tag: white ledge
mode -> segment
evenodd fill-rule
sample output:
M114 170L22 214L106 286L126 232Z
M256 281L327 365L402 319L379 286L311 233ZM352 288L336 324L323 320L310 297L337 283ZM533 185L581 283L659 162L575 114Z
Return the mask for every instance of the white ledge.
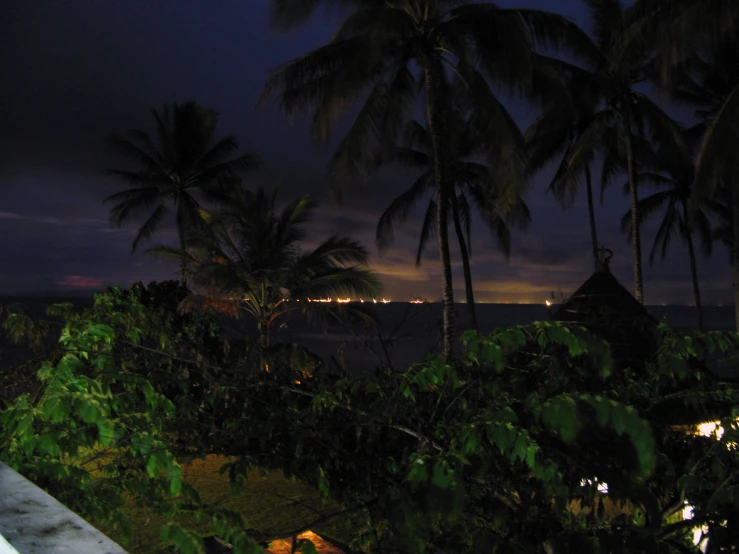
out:
M82 518L8 466L0 462L0 554L58 554L126 554L125 550ZM10 544L10 550L4 544L3 538Z

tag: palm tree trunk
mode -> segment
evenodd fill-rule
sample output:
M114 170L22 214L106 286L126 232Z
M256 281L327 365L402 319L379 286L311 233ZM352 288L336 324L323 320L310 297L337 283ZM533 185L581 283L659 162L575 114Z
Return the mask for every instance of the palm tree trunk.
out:
M176 223L178 230L178 235L180 248L183 252L185 250L186 246L184 231L184 222L181 216L179 206L177 206L177 219ZM183 286L187 288L186 275L186 263L184 259L180 263L181 275L181 279Z
M597 234L592 189L592 178L589 163L585 167L586 187L591 239L592 243L592 250L595 270L599 265L599 247Z
M625 121L624 130L627 154L627 166L631 207L632 242L632 246L634 270L634 288L636 300L644 304L643 280L642 275L642 264L641 241L638 217L638 194L634 177L633 154L630 118L627 111L624 115Z
M445 99L442 94L443 70L435 64L433 57L429 56L424 62L424 69L426 100L426 115L432 143L433 158L434 182L438 200L437 211L437 234L440 259L442 267L443 340L443 358L448 364L453 362L456 331L450 252L448 241L448 222L449 192L445 159L447 154L441 143L447 137L444 113L444 105Z
M739 333L739 184L734 182L733 187L732 210L732 234L733 238L732 251L734 278L734 294L735 310L736 328Z
M689 223L689 212L686 200L682 201L683 213L683 219L685 223L685 236L687 243L691 270L691 274L697 311L698 325L699 330L703 331L703 314L699 283L694 245L692 237L692 229Z
M265 320L259 320L257 325L259 336L259 355L261 367L269 373L269 367L267 364L265 357L265 353L270 344L270 322Z
M458 204L456 194L451 194L452 202L452 213L455 230L458 239L463 266L465 285L466 300L470 321L470 329L478 330L472 283L471 270L469 260L469 253L465 241L464 233L460 222L458 210Z

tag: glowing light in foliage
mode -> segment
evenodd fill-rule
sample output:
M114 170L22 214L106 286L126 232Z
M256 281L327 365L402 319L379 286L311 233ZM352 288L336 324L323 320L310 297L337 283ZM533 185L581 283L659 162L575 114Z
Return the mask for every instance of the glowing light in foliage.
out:
M714 436L718 439L721 439L724 431L720 424L720 421L715 421L711 422L706 422L698 425L698 432L701 436L710 437Z
M693 528L693 543L703 552L705 552L707 547L707 538L703 535L709 531L707 526L702 527L697 527ZM686 501L682 514L683 520L688 520L693 519L693 507Z
M597 482L597 489L599 493L608 494L608 484L604 482ZM588 479L582 479L581 482L581 486L591 486L595 483Z
M298 541L307 539L313 543L318 553L325 554L343 554L342 550L327 541L317 534L311 531L305 531L297 536ZM291 538L278 539L271 542L268 549L264 551L268 554L290 554L297 551L293 549L293 543Z

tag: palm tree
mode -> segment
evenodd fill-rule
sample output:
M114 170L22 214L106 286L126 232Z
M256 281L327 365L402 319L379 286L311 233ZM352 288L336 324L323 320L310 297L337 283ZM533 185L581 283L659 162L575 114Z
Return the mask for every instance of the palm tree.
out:
M732 209L731 202L733 194L730 187L725 184L707 201L709 210L715 218L715 224L713 232L713 236L714 242L719 242L726 246L729 251L729 260L732 265L734 262L734 252L733 247L734 241L732 219Z
M581 186L581 175L585 178L593 260L595 269L599 264L599 244L594 209L591 164L599 146L599 144L579 145L590 149L589 154L581 156L583 167L573 167L570 162L575 144L578 144L578 139L587 129L593 115L596 111L599 99L592 86L595 80L583 71L574 70L569 77L566 95L555 96L546 109L525 132L529 154L529 167L532 172L537 171L554 159L561 158L554 176L548 188L555 196L562 209L566 209L575 198Z
M450 202L446 209L451 216L458 242L463 265L467 308L471 327L477 330L477 322L469 258L471 254L471 215L470 204L474 205L507 259L510 255L512 226L526 226L530 220L528 208L516 190L507 191L495 186L493 169L474 160L480 130L476 128L474 116L464 117L459 109L452 109L449 128L449 161L450 181L455 191L447 198ZM378 150L377 165L394 164L422 171L410 188L393 200L380 217L376 233L377 246L381 252L393 243L395 227L405 222L413 206L433 190L433 155L429 130L416 121L412 121L405 125L404 144L389 151L385 148ZM416 265L420 265L423 253L430 239L437 233L436 218L438 195L432 194L425 215L416 256Z
M670 82L672 95L675 100L693 107L695 116L701 122L695 127L702 131L694 178L692 203L695 210L706 200L716 206L723 206L727 209L717 210L723 217L723 230L719 230L724 242L731 247L731 260L739 260L739 168L736 145L739 138L736 122L739 117L739 40L734 37L717 45L709 43L693 57L685 59L675 68ZM734 290L736 326L739 332L739 264L734 262ZM727 240L727 234L731 235L731 240Z
M341 7L348 12L330 43L278 68L267 81L264 97L276 97L280 106L288 113L313 111L312 135L323 144L328 140L330 130L338 115L360 97L365 99L357 116L332 158L330 173L334 180L358 174L373 144L391 144L419 97L423 99L423 109L431 140L434 188L438 197L436 219L438 246L442 269L442 297L444 308L444 358L451 361L455 339L454 311L447 220L452 188L449 183L448 142L448 100L450 96L450 73L456 73L466 84L469 104L478 109L481 126L486 129L479 153L497 158L502 148L506 151L505 161L514 176L525 163L525 150L517 147L515 138L507 136L508 125L501 124L510 117L491 90L489 83L501 84L522 92L544 92L545 73L537 71L543 60L532 51L538 45L566 44L576 50L585 42L578 27L561 16L542 11L522 9L502 9L491 3L469 3L456 0L401 0L394 2L378 0L272 0L274 19L280 25L287 26L306 20L319 5Z
M634 34L639 41L641 36L660 37L656 44L661 68L661 84L678 100L692 105L705 130L698 155L693 192L693 205L698 206L705 197L715 202L724 201L729 209L732 260L739 260L739 167L735 145L739 142L739 127L735 124L739 117L739 59L736 32L739 22L739 3L729 0L639 0L637 6L641 8L640 18L637 22L640 32ZM739 264L734 262L734 294L736 327L739 332Z
M674 123L647 95L636 90L637 85L647 80L651 67L649 63L650 48L646 38L639 40L632 39L633 8L624 8L619 0L583 0L589 10L592 23L593 45L598 54L595 63L587 68L591 79L587 89L599 98L598 109L578 127L577 138L569 148L569 155L566 164L575 175L584 170L592 159L594 146L604 153L602 186L625 166L629 187L632 241L635 298L644 304L641 244L641 234L639 230L638 195L634 162L634 142L649 130L650 139L659 143L677 142L678 131ZM587 73L581 73L581 78L587 78Z
M353 296L376 296L381 288L380 281L366 268L369 252L355 240L340 236L331 236L310 252L301 250L299 244L306 237L304 227L310 219L314 205L306 196L291 202L280 211L275 207L277 191L270 195L260 188L255 193L239 188L231 194L221 210L214 213L201 209L201 216L206 223L204 228L195 228L188 233L188 250L162 246L149 250L153 253L179 261L187 267L195 293L186 299L183 309L206 305L237 317L242 310L254 317L260 338L259 344L262 355L270 346L270 331L274 321L288 312L300 309L309 315L321 309L341 307L359 313L359 306L318 303L309 300Z
M650 265L654 262L657 250L661 249L661 259L665 258L668 245L676 233L682 238L688 249L691 274L698 317L698 328L703 330L703 315L693 235L698 232L704 254L710 255L712 248L712 237L710 221L705 210L700 207L691 210L689 206L692 194L695 170L694 160L692 153L701 137L692 129L686 133L685 142L691 149L662 148L655 150L647 148L637 152L639 171L634 175L638 185L651 184L661 189L657 192L638 201L640 224L663 208L664 213L649 256ZM622 217L622 229L630 231L630 212Z
M130 188L107 197L104 201L116 203L109 213L112 226L119 227L135 216L156 206L151 214L139 229L132 245L133 252L142 241L149 240L166 222L170 211L169 204L174 206L180 248L185 249L187 228L200 222L198 214L201 204L197 196L198 192L205 199L218 199L227 190L239 182L238 175L240 171L256 168L259 164L258 156L248 154L232 157L238 150L238 142L234 136L228 136L216 142L214 138L219 116L214 110L205 109L193 101L181 105L174 103L164 106L161 111L151 110L157 126L154 138L142 130L132 130L125 136L115 134L110 139L111 146L139 165L136 170L109 170L108 173L129 183ZM185 283L185 266L181 265L181 276Z

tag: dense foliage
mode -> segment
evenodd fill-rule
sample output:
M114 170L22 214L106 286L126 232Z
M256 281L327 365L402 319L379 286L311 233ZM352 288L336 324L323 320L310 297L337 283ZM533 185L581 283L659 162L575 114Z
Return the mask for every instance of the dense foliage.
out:
M175 315L179 292L165 284L97 294L94 307L79 314L61 305L51 309L65 319L58 348L37 370L38 389L18 396L1 413L0 457L82 514L125 528L124 497L170 515L192 512L212 522L214 532L245 552L261 548L244 534L248 524L237 515L199 502L195 490L182 483L180 461L213 452L231 456L225 468L237 486L252 467L280 470L316 487L345 507L335 517L360 514L367 524L355 530L356 543L374 552L694 552L691 528L705 525L713 552L731 552L739 534L736 442L739 393L734 385L720 382L703 365L704 358L739 347L736 335L719 333L676 335L663 327L660 348L640 374L614 363L607 345L580 328L545 322L498 330L486 336L468 332L463 360L454 368L433 357L403 373L365 380L318 371L298 381L290 368L264 373L246 349L224 352L215 320L208 314ZM200 552L200 537L171 523L162 534L185 551ZM720 438L696 435L693 427L701 422L721 419L724 431ZM5 330L29 331L31 322L19 316L5 319ZM694 520L684 521L679 517L687 502L693 507Z

